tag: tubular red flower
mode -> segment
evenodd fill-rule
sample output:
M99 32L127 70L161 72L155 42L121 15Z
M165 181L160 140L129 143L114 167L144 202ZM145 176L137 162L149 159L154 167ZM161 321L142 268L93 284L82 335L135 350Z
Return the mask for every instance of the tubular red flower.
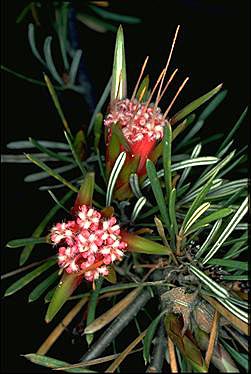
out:
M115 261L121 261L124 255L124 251L128 245L121 239L120 232L120 228L115 217L103 218L101 213L94 209L85 205L81 205L78 209L75 220L59 223L52 227L50 235L51 242L60 246L58 250L58 263L60 267L64 268L67 273L81 273L86 269L84 276L88 281L92 281L102 275L108 275L109 271L107 266L111 264ZM91 270L87 269L91 267Z

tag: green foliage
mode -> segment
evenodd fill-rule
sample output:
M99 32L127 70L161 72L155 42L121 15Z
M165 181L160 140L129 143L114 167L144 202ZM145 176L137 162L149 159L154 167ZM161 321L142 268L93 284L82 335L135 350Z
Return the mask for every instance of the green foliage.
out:
M220 91L220 85L187 105L166 122L163 138L147 156L146 171L137 172L142 155L135 155L119 123L113 123L110 129L104 129L105 104L110 93L110 105L114 105L114 100L127 98L127 80L123 28L119 26L116 38L112 74L89 121L88 127L72 133L61 106L56 90L72 89L81 94L87 89L76 85L83 52L79 49L69 52L67 30L69 3L57 4L55 11L55 25L64 67L67 74L67 83L63 79L52 57L55 38L48 36L44 42L43 57L38 50L35 38L35 26L30 24L28 30L29 43L33 54L51 76L44 74L45 84L28 78L30 82L46 85L63 125L66 143L39 140L15 141L8 144L8 148L16 150L35 149L42 153L27 154L26 158L44 171L24 177L26 182L33 182L48 178L59 180L59 185L40 186L41 190L47 190L56 204L43 219L29 238L12 240L7 243L8 248L24 247L20 256L20 265L24 264L31 255L35 245L49 242L49 223L59 211L62 215L59 220L65 220L65 214L71 215L83 204L100 208L103 217L115 216L121 229L119 236L128 244L122 263L112 263L112 277L101 277L93 283L93 289L83 289L84 270L80 274L55 271L44 277L29 294L28 302L36 302L45 292L45 302L49 303L45 318L46 323L52 321L56 315L63 312L65 303L84 297L89 298L86 322L83 318L85 330L98 320L104 332L98 338L87 330L86 337L89 349L82 358L87 366L62 369L67 372L92 372L88 368L97 358L100 364L117 358L120 363L133 351L135 340L121 353L103 358L102 353L135 318L140 341L144 334L143 357L146 364L158 363L162 368L163 360L152 347L156 342L156 330L163 316L165 331L162 337L165 344L163 350L171 366L177 364L182 371L208 372L205 356L201 351L206 336L198 333L197 307L201 308L204 319L210 309L224 317L233 333L232 339L237 341L238 331L246 333L248 319L245 283L248 279L248 267L245 261L248 247L246 216L248 208L247 188L248 180L242 176L232 177L234 171L247 161L246 149L232 150L236 146L234 137L247 113L246 109L221 143L215 155L208 155L208 144L222 138L222 134L214 133L206 139L200 139L198 133L226 96L227 91ZM217 336L209 367L221 371L222 367L232 370L236 364L247 370L247 355L237 351L235 343L226 338L228 332L220 318ZM139 18L118 14L104 9L95 4L86 4L86 11L77 15L78 20L93 29L101 32L116 30L110 20L117 22L138 23ZM57 257L51 257L7 288L5 296L11 295L29 284L57 263ZM151 322L146 331L141 333L138 314L153 296L157 300L158 308L151 310ZM71 365L66 362L33 353L24 356L29 360L39 365L54 369ZM145 103L150 94L149 75L137 83L133 97ZM112 297L134 288L132 298L122 297L113 310L109 307ZM4 155L3 160L9 162L24 162L24 155ZM103 297L108 299L108 310L100 316L100 301ZM69 181L60 174L75 168L75 179ZM58 199L52 189L69 190L63 198ZM32 1L19 16L17 22L21 21L31 9ZM77 192L75 203L71 201L72 210L66 208L65 203ZM167 350L171 349L167 341L168 336L174 344L174 357ZM199 115L192 113L211 99ZM55 168L47 165L44 161L61 163L59 167ZM56 288L53 288L59 274L64 273ZM81 282L83 290L72 295ZM106 282L112 279L114 285L108 287ZM2 68L22 78L27 79L8 69ZM221 350L219 340L227 350ZM240 283L240 291L235 290Z

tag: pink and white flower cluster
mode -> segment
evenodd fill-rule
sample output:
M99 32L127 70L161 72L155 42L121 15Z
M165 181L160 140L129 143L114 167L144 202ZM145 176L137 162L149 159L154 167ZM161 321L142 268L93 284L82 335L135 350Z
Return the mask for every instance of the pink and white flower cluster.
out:
M139 103L136 99L132 100L126 99L122 99L114 102L110 111L104 122L105 126L110 126L114 123L119 122L122 131L124 135L130 144L133 144L141 141L146 138L150 141L161 139L163 138L163 127L167 122L161 112L160 108L152 106L148 106L143 103Z
M85 205L81 205L78 209L75 220L67 221L68 222L58 223L51 229L50 238L54 244L61 245L58 250L58 263L60 267L64 268L67 273L77 273L87 269L83 276L89 281L96 279L101 275L108 275L109 271L107 266L116 261L120 261L128 244L121 240L120 229L115 217L107 218L102 217L101 213L94 209ZM86 268L93 267L89 270Z

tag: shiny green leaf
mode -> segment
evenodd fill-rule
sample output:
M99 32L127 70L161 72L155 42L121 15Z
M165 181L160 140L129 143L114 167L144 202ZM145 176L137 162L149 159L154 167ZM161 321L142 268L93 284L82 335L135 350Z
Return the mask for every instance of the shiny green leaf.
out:
M212 213L203 218L191 226L187 233L187 235L188 235L197 230L201 227L205 226L204 225L216 220L218 220L227 216L233 212L233 210L229 208L222 208L224 209L220 209L215 212Z
M15 239L8 242L6 246L10 248L16 248L31 244L35 244L48 243L48 241L47 237L37 238L30 237L32 238Z
M171 125L172 125L179 121L188 115L199 107L207 101L217 93L221 89L222 85L223 84L220 84L212 90L211 91L195 100L186 106L173 116L170 121Z
M70 189L75 192L78 192L78 189L64 178L60 175L54 170L49 167L44 163L41 161L39 161L36 157L29 155L31 154L26 154L26 157L46 172L47 172L47 174L53 177L58 180ZM71 166L70 164L69 166Z
M150 350L152 342L154 335L159 323L163 313L160 313L151 323L147 329L147 330L146 334L144 338L143 351L143 355L145 363L146 365L150 360Z
M168 255L172 252L170 248L171 247L164 246L156 242L139 236L132 233L124 232L120 235L122 235L122 239L126 242L128 246L127 249L130 251L138 253L152 254L161 255Z
M87 326L92 323L95 319L96 308L100 290L102 286L103 280L103 278L100 278L95 281L95 289L92 290L91 293L88 305L87 314L86 326ZM89 334L86 334L86 340L88 344L88 346L92 343L94 336L93 332Z
M159 179L157 175L156 169L152 161L148 159L146 163L146 168L148 177L150 181L152 189L162 217L163 221L165 224L168 230L170 230L170 222L167 211L166 205L162 191Z
M56 271L43 281L37 286L34 289L30 294L28 299L30 303L36 300L58 279L59 274L59 270L56 270Z
M41 274L45 271L51 267L56 263L57 259L51 259L46 262L21 278L15 282L9 287L8 288L5 293L4 296L8 296L11 295L24 287Z
M47 356L35 354L36 353L25 354L24 356L26 359L38 365L53 369L68 366L70 366L70 364L66 362L55 359ZM71 368L63 370L66 372L75 373L95 373L97 372L91 370L88 368Z
M65 272L64 273L53 295L50 303L46 313L45 320L48 324L50 322L59 311L61 308L77 287L82 279L82 277L75 273L69 274Z
M53 218L60 208L60 206L59 205L55 205L45 216L38 226L36 228L32 234L32 237L37 238L39 238L42 233L52 218ZM25 246L25 247L21 253L20 257L19 264L22 265L26 262L30 255L34 247L34 244L30 244ZM59 202L60 204L64 204L71 197L73 193L72 191L68 191L64 196Z
M124 42L123 29L121 25L120 25L117 32L116 42L114 56L113 70L112 74L111 97L111 102L117 99L122 99L126 97L127 93L126 65L125 58Z
M55 107L65 128L65 129L71 136L71 132L67 121L65 117L54 88L49 78L45 73L44 75L44 79L50 94L53 101Z
M107 11L99 7L92 5L89 4L89 7L97 14L106 19L114 20L114 21L126 23L131 24L136 24L141 22L140 18L135 17L133 16L129 16L112 12L111 11Z

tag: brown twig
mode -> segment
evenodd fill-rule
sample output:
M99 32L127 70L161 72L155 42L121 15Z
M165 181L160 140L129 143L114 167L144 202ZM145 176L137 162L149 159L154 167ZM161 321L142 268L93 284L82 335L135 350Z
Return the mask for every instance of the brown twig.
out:
M87 301L88 301L89 297L87 296L81 299L74 307L63 319L56 327L47 338L44 342L39 348L36 353L41 355L45 355L58 338L73 319L78 313Z
M202 292L202 297L207 301L222 315L229 321L238 329L244 333L245 335L249 335L249 325L233 314L222 305L213 298L203 293Z
M208 368L209 368L210 363L213 353L216 340L217 336L218 323L220 315L217 310L215 310L214 317L212 322L212 326L209 341L207 351L205 357L205 362Z
M144 331L130 344L129 345L114 361L108 368L105 372L108 373L113 373L118 367L121 363L133 349L144 337L147 331L147 329Z
M169 336L167 340L167 341L169 356L171 372L174 373L178 373L178 368L176 358L175 352L175 348L173 343Z

